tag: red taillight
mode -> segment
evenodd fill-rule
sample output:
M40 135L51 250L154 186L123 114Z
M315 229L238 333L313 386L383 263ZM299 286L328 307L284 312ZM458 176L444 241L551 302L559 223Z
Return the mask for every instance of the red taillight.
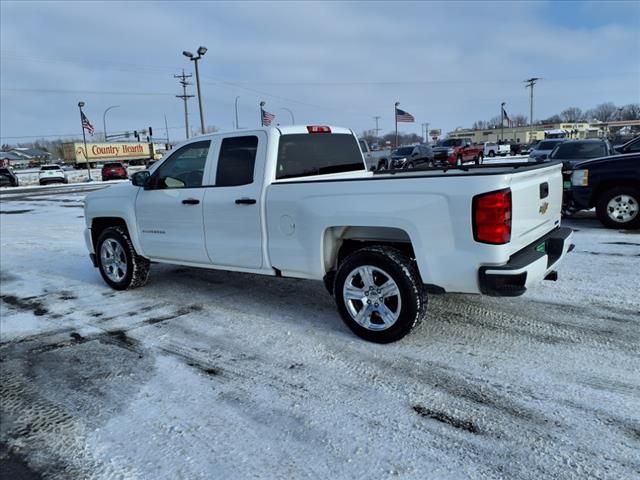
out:
M506 189L475 196L473 199L473 229L474 239L479 242L491 244L505 244L509 242L511 237L512 198L510 189Z
M331 133L331 131L330 127L326 126L307 126L308 133Z

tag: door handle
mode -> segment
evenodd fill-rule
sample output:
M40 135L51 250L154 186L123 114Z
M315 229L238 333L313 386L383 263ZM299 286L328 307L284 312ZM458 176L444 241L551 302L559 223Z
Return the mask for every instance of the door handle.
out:
M182 204L189 205L196 205L200 203L200 200L196 199L184 199L183 201L182 199Z
M242 198L240 199L236 199L235 202L237 204L245 204L249 205L256 204L256 200L254 199L246 198Z

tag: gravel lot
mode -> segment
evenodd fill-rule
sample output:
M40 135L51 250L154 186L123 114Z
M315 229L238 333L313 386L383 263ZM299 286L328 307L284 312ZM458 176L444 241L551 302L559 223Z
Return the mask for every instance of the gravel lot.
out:
M386 347L360 341L343 325L330 298L319 283L168 266L154 265L147 287L122 293L110 290L91 266L83 241L83 193L11 198L0 202L0 393L2 421L0 425L0 468L8 478L133 478L148 479L203 478L410 478L414 479L515 478L631 479L640 477L640 233L603 229L590 211L565 223L576 229L576 248L561 267L559 282L547 282L516 299L460 295L430 296L427 319L410 337Z

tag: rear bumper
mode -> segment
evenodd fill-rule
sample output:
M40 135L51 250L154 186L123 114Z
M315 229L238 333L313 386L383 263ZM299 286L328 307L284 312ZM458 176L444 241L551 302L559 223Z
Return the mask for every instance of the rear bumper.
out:
M574 232L568 227L560 227L513 255L505 265L497 266L483 266L478 269L480 291L484 294L494 296L518 296L524 294L526 289L548 277L555 279L555 269L563 259L566 254L572 250L574 246L571 242Z

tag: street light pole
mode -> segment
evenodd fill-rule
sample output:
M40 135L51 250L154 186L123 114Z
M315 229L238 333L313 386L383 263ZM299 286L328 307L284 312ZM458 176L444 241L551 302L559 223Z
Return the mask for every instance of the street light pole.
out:
M82 109L85 104L82 100L78 104L80 114L81 122L81 126L83 137L84 150L84 154L86 162L88 175L88 181L92 181L87 145L86 141L86 137L83 119L83 113Z
M199 71L198 62L207 51L207 48L203 46L200 46L197 51L198 55L196 56L192 53L188 51L183 51L183 55L187 57L195 63L196 82L198 98L200 118L201 128L201 134L205 134L205 127L203 110L202 103L202 99L199 76Z
M238 129L239 129L238 110L238 100L240 97L241 96L236 96L235 101L235 124L236 122L235 128Z
M292 124L292 125L295 124L295 121L293 112L289 109L285 107L281 107L281 109L288 111L291 116Z
M106 118L106 114L109 110L121 107L118 105L113 105L115 106L110 106L106 109L105 110L103 114L103 124L104 140L105 142L109 141L107 139Z

